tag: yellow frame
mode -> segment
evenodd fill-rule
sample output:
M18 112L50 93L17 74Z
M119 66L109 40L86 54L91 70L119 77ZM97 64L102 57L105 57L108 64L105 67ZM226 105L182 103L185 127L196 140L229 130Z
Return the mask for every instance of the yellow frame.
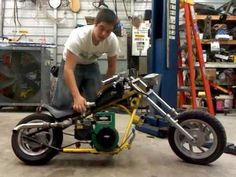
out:
M94 148L68 148L70 147L64 148L63 147L62 152L69 153L83 153L102 154L116 154L123 150L124 149L129 149L131 148L131 144L127 142L127 139L133 123L136 124L141 123L140 118L140 117L136 115L137 110L139 106L142 96L135 91L131 91L126 93L122 96L122 98L114 100L107 104L96 109L92 112L90 112L86 113L85 117L93 113L104 110L109 107L120 107L130 115L130 118L121 142L119 146L119 148L115 148L114 150L110 151L98 151ZM131 101L130 109L129 109L118 103L121 101L131 97L135 95L136 93L137 95Z

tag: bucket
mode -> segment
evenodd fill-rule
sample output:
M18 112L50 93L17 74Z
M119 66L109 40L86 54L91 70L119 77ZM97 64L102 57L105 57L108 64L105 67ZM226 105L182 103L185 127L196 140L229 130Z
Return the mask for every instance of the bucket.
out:
M233 107L233 95L225 95L224 98L224 107L230 109L234 108Z
M215 97L216 99L216 110L219 111L223 111L225 109L232 109L233 107L233 95L220 95Z
M218 98L216 96L216 111L223 111L224 109L224 99Z

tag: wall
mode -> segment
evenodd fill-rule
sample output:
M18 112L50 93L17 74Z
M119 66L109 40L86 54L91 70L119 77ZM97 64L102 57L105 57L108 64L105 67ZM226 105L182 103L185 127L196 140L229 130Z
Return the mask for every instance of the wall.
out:
M78 24L86 25L85 16L95 16L98 10L92 6L93 1L81 0L81 10L77 13L73 13L68 6L65 5L66 0L62 0L62 4L59 8L55 10L50 7L47 0L37 0L36 4L29 0L22 0L17 2L18 8L18 22L15 14L13 13L17 11L14 8L14 0L5 0L4 16L3 23L3 35L10 38L15 40L22 34L21 32L27 31L27 34L21 38L20 42L52 43L58 46L54 48L50 48L52 61L54 63L60 63L62 56L63 46L72 29ZM131 15L135 10L135 14L142 14L146 8L151 8L151 1L138 1L134 2L130 0L124 0L127 10L127 14L126 14L123 2L122 0L117 0L117 13L127 32L129 33L131 26L131 24L126 15ZM123 57L120 57L118 63L118 71L125 70L127 67L127 56ZM126 52L127 50L127 42L124 38L128 38L125 35L123 39L120 39L121 43L121 51ZM115 10L114 0L106 0L105 2L111 9ZM105 57L99 61L103 72L106 68Z
M20 25L17 21L14 14L14 0L5 0L5 8L4 13L0 22L3 20L3 30L0 31L3 35L13 39L17 39L23 31L27 31L27 34L21 38L21 42L51 43L55 44L58 46L50 49L51 53L52 63L59 63L62 57L63 45L69 34L72 29L78 24L86 24L84 16L95 16L98 10L92 6L92 1L85 0L81 0L81 10L77 13L72 13L68 6L65 6L67 0L62 0L62 4L57 10L53 10L48 4L48 0L36 0L36 4L29 0L24 0L18 1L18 18ZM127 10L128 15L143 15L145 9L151 9L151 0L124 0ZM131 24L126 15L125 9L123 4L123 0L117 0L117 9L118 15L125 28L129 34L131 28ZM118 71L125 70L127 67L127 57L125 58L120 58L118 62ZM227 0L198 0L197 2L205 3L209 4L209 1L216 6L223 4ZM106 68L106 64L105 59L100 59L100 64L103 73ZM105 2L110 8L114 10L114 0L106 0ZM122 52L126 49L127 44L123 42L123 47ZM1 0L2 4L3 0Z

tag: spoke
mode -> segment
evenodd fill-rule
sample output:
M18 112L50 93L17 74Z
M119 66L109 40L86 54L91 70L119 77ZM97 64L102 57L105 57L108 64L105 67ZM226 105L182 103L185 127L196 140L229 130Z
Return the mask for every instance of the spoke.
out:
M206 135L208 135L212 132L210 132L207 125L202 124L201 128L202 132L207 133Z
M24 146L25 146L26 150L31 151L31 149L29 145L29 144L26 143Z
M206 136L208 136L213 133L208 129L207 128Z
M189 129L190 130L194 127L192 123L190 123L188 124L183 126L184 129Z
M22 144L28 144L28 143L26 138L23 138L22 140Z
M182 146L185 144L183 143L188 143L187 140L187 139L183 134L182 136L180 132L179 131L180 136L179 134L179 140Z
M202 124L201 123L199 127L202 132L204 132L207 127L206 125Z
M202 152L206 152L205 151L201 146L197 146L199 150L201 150Z
M202 130L203 132L208 129L206 128L209 126L205 125L202 124Z
M22 143L28 144L28 137L26 133L22 133L21 137L22 141Z
M195 122L192 122L187 125L186 126L185 124L186 128L187 126L190 131L194 130L198 130L199 128L199 123Z
M196 130L200 132L202 132L203 126L201 123L197 123L195 129Z
M47 136L45 135L49 135L51 134L47 131L43 131L42 133L41 131L41 134Z
M193 151L193 147L189 142L189 149L192 153Z

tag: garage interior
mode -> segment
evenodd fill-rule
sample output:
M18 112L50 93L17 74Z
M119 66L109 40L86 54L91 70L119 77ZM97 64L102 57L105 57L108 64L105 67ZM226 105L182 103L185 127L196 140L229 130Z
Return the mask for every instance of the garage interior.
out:
M0 131L2 135L0 143L0 177L43 177L104 176L113 177L138 176L142 177L179 176L209 177L213 176L226 177L235 176L236 134L234 127L236 120L236 91L236 53L235 49L236 41L236 0L198 0L192 1L186 0L97 0L93 1L77 0L1 0L0 6ZM57 69L62 61L64 45L71 31L75 28L87 25L93 25L96 14L101 8L108 8L114 11L119 18L119 22L114 31L118 39L120 50L117 60L116 74L111 81L107 81L117 94L128 95L130 99L125 99L123 103L120 97L115 97L107 102L105 94L98 98L88 114L82 115L54 109L49 107L57 81L53 69ZM60 127L64 128L62 146L51 143L46 135L40 134L45 128L53 131ZM58 152L51 158L44 158L46 164L30 164L37 155L36 151L43 147ZM55 121L45 125L37 122L21 122L26 117L36 114L47 114L53 116ZM97 135L107 128L115 138L111 140L113 144L106 148L108 132L101 143ZM34 140L20 136L20 132L27 131L30 135L30 128L26 128L30 123L39 133ZM103 78L108 67L105 54L97 60ZM192 146L196 146L200 152L191 155L184 150L194 151ZM205 127L212 135L215 142L211 142L205 130ZM197 122L198 127L188 123L188 119ZM143 82L147 83L147 88L139 90ZM159 97L166 102L167 108L160 103ZM181 124L180 117L184 117L182 124L184 130L178 129ZM182 142L189 143L189 148L182 147ZM216 153L216 157L206 158L210 153ZM123 84L121 93L118 87L119 82ZM127 84L131 90L130 95L126 91ZM198 139L191 145L191 137ZM189 111L190 118L183 115ZM81 130L77 130L80 125L84 126ZM83 118L91 114L88 120ZM194 111L203 112L196 115ZM23 126L17 125L20 121ZM29 158L22 154L28 154ZM104 121L104 117L109 119Z

